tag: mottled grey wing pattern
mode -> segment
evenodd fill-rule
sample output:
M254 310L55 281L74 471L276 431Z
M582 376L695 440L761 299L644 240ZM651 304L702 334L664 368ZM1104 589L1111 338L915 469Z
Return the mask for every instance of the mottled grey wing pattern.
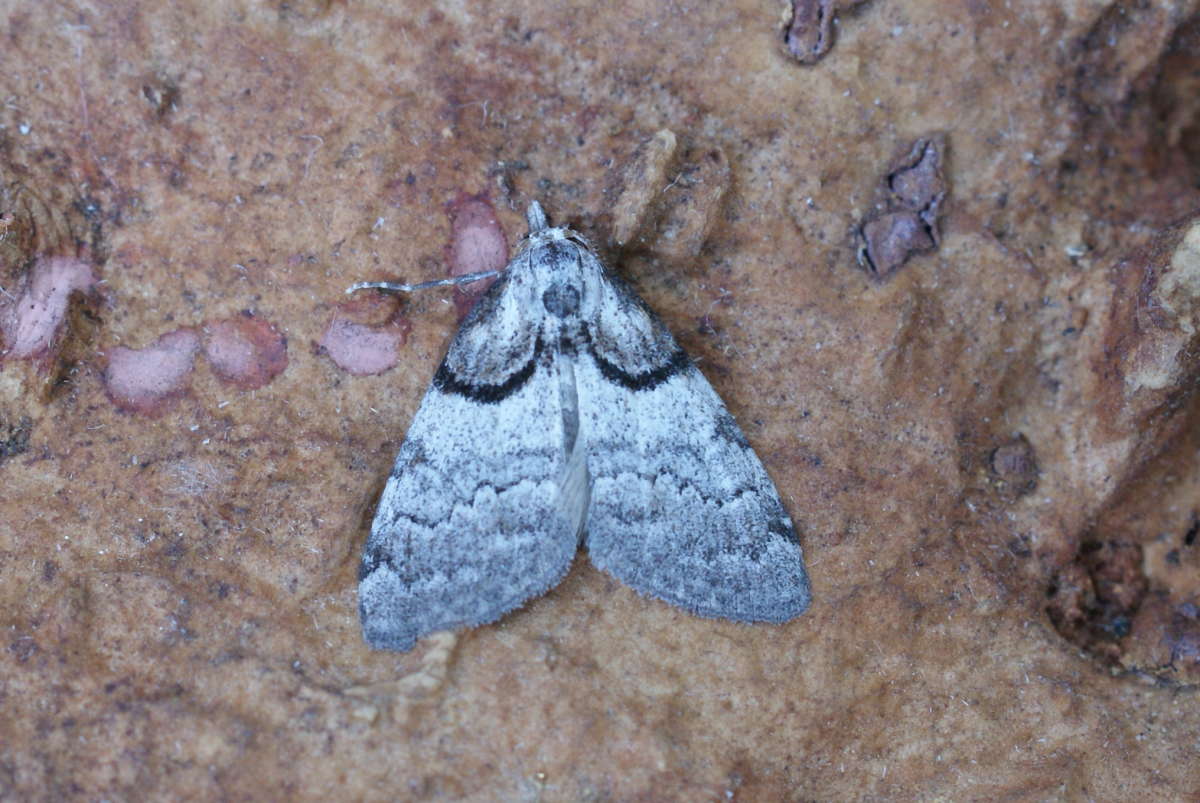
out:
M559 370L555 360L544 355L536 327L518 325L528 289L519 282L500 281L480 301L458 332L411 425L380 500L360 568L360 610L366 641L376 648L409 650L417 638L433 631L490 622L555 585L565 574L578 547L579 519L560 498L564 468L563 423L558 385L541 374Z
M413 421L383 493L361 563L359 595L365 639L375 647L406 650L427 632L490 622L555 585L568 570L584 527L591 561L639 591L701 615L745 621L785 622L806 610L811 596L797 535L766 472L717 395L663 325L625 284L607 272L582 237L566 228L552 228L536 202L527 213L531 233L523 248L462 324ZM377 288L405 292L445 281L409 285L368 281L350 289Z
M598 314L586 323L588 345L575 364L580 416L580 437L585 439L591 494L586 520L586 543L592 562L640 592L659 598L700 615L746 621L783 622L805 611L811 598L798 538L768 475L716 393L675 342L664 326L623 283L605 276Z

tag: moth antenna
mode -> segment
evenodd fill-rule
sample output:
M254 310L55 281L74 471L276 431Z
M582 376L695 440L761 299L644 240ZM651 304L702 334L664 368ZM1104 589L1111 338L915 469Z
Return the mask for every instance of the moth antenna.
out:
M406 293L434 287L467 284L480 280L500 276L500 271L491 270L412 284L385 282L360 282L348 287L345 294L350 294L360 290L373 289L389 292L402 292Z
M529 204L526 215L530 234L546 229L549 225L546 214L539 202L535 200Z

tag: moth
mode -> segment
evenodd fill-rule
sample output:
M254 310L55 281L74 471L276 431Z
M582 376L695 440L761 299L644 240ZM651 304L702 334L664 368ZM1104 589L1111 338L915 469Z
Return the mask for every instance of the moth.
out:
M527 212L529 233L515 257L465 317L415 415L380 499L359 568L359 600L364 639L375 648L406 651L429 632L491 623L556 585L565 576L581 544L594 564L636 590L702 616L749 622L784 622L802 613L810 603L810 590L798 536L771 480L724 404L660 320L624 282L608 270L579 232L550 225L540 205L533 201ZM418 284L359 283L346 292L369 288L396 291L475 280L488 273Z

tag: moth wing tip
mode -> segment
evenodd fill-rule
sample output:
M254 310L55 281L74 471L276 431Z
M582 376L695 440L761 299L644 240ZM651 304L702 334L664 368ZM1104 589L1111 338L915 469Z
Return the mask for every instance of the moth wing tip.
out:
M414 647L418 639L418 634L409 630L399 630L393 627L389 627L387 623L373 623L369 621L363 621L363 638L372 649L379 650L385 650L401 652L408 652Z

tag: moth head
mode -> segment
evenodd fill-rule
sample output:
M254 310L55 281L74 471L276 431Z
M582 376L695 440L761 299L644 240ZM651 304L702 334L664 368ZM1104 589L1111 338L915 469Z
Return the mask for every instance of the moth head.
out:
M523 250L529 250L545 243L556 241L568 241L588 251L594 250L584 237L577 232L565 226L555 227L551 226L548 217L540 203L534 199L528 206L526 215L529 231L525 238Z

